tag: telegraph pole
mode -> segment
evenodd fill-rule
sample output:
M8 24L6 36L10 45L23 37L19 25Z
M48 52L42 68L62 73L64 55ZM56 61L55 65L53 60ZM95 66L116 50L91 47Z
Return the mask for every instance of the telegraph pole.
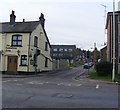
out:
M107 5L102 4L100 5L104 7L104 24L105 26L106 19L106 15L107 9L106 11ZM104 30L105 32L104 33L106 34L106 29Z
M112 57L113 61L113 65L112 76L112 81L115 81L115 59L116 61L115 52L115 1L113 0L113 59Z

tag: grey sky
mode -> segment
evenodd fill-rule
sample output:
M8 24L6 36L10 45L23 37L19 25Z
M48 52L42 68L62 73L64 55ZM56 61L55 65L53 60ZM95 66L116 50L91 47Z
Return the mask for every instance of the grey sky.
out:
M85 49L89 49L93 47L94 42L98 43L97 44L97 48L99 49L103 47L101 46L105 41L106 43L106 36L104 32L105 24L104 11L104 7L100 5L102 4L107 5L107 11L112 11L112 0L0 0L0 11L1 15L0 18L0 22L8 22L9 20L9 14L10 16L12 10L16 11L15 12L16 17L16 21L22 21L23 17L26 21L33 21L38 20L41 12L44 13L45 19L46 19L45 24L45 28L46 30L51 44L73 44L80 48ZM117 9L117 2L120 0L116 0L116 11Z

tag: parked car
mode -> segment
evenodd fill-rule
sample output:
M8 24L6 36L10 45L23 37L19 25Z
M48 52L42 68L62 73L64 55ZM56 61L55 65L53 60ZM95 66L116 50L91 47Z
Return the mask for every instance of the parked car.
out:
M90 67L89 63L85 63L83 66L84 69L89 69Z
M88 69L92 67L93 66L93 62L88 62L90 63L85 63L83 66L84 69Z
M93 62L89 62L89 66L92 67L94 65Z

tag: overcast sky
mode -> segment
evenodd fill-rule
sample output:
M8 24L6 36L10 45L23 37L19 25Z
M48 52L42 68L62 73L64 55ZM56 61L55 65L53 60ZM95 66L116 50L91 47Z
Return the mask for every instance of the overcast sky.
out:
M0 0L0 22L8 22L9 20L9 14L10 16L12 10L16 11L15 12L16 17L16 21L22 21L23 17L26 21L34 21L39 20L40 13L44 13L45 19L46 19L45 24L45 28L49 39L51 44L66 44L75 45L80 48L88 50L89 49L90 51L92 47L93 49L94 43L94 41L97 45L98 50L99 49L103 47L104 42L106 42L105 25L105 12L104 14L105 8L101 5L106 5L107 7L106 9L108 13L108 11L112 11L112 0ZM118 4L117 4L119 0L115 0L116 4L116 11L118 8Z

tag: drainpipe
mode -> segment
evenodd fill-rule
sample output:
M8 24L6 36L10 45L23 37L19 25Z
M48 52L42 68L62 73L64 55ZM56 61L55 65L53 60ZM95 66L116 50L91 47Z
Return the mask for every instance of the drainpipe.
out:
M113 51L113 30L112 32L113 28L113 17L111 15L111 34L110 38L111 36L110 41L111 41L110 44L111 44L110 47L110 61L112 64Z
M29 63L30 57L29 59L30 51L30 45L31 37L31 33L29 34L29 38L28 51L28 61L27 72L29 72Z

